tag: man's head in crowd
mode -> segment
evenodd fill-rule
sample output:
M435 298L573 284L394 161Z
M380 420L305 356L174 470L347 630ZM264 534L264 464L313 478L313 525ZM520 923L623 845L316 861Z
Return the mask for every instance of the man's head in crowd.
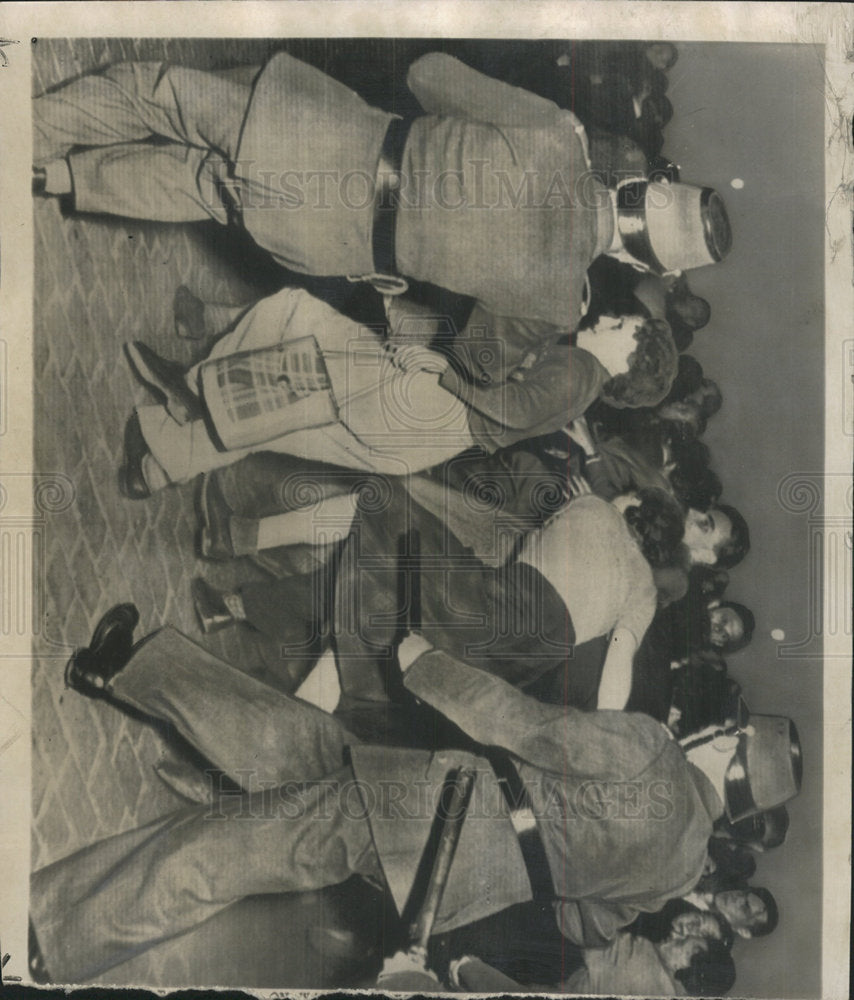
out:
M707 325L711 317L711 306L707 300L691 293L684 296L672 297L668 302L668 312L672 311L678 319L693 331L699 330Z
M730 570L741 561L750 549L749 530L744 519L736 509L728 505L720 504L703 513L690 508L685 517L685 531L683 541L689 552L692 565L709 565Z
M711 607L708 612L709 641L711 645L725 653L735 653L750 644L755 627L755 618L751 611L740 603L727 601Z
M672 442L677 444L688 443L700 437L705 431L707 422L699 405L693 400L684 399L670 402L658 407L657 414L660 420L666 425L665 434Z
M709 566L698 566L692 573L693 582L702 597L709 601L721 599L729 583L729 574L724 570Z
M681 937L673 935L658 946L660 956L674 978L681 983L688 995L705 996L721 996L731 988L735 981L735 966L728 949L722 941L704 937Z
M611 377L604 385L601 394L604 401L617 408L655 406L665 397L670 388L677 371L678 357L667 322L655 319L645 319L640 316L603 316L594 327L579 331L576 342L578 346L595 355Z
M643 102L643 110L641 122L641 127L662 129L673 118L673 106L669 99L663 94L650 92Z
M763 887L746 887L742 889L723 890L715 894L714 907L737 935L746 938L760 937L771 933L776 927L779 917L776 901L770 891Z
M687 402L694 402L699 406L702 416L707 420L716 414L722 406L722 394L720 388L714 380L704 378L698 388L685 397Z
M678 914L673 918L671 926L671 937L680 937L684 938L697 937L723 941L727 945L731 944L732 937L728 927L717 914L711 912L692 908Z
M678 52L675 45L669 42L653 42L644 49L644 55L653 68L666 72L676 63L678 56Z
M779 846L786 840L789 824L789 815L786 806L782 805L775 808L761 812L732 824L723 817L716 825L716 835L727 838L757 853L761 853Z

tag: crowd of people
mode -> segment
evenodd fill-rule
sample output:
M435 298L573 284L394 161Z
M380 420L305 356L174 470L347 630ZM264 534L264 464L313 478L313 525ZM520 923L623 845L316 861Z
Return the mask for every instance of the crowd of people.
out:
M137 340L126 348L131 367L156 398L129 417L119 486L130 501L155 503L158 491L200 478L200 556L217 561L254 558L266 579L223 591L198 578L191 593L203 632L250 626L278 639L283 657L308 669L331 649L342 694L332 715L262 684L168 627L137 641L134 605L113 607L65 670L70 688L170 723L238 788L213 824L204 801L75 854L33 875L33 937L50 977L79 982L253 894L321 888L360 874L389 893L400 914L411 908L434 813L406 807L420 782L438 797L450 768L473 767L479 778L437 921L429 974L396 959L381 986L555 989L574 993L723 995L735 984L732 941L773 933L780 916L772 892L755 884L756 856L783 843L802 768L794 723L748 709L725 659L751 643L755 616L730 593L730 575L751 548L745 516L723 501L724 487L703 432L724 403L724 391L688 351L710 321L711 305L691 290L686 271L720 263L731 249L731 227L719 193L684 181L666 154L668 72L678 57L671 43L584 43L480 49L470 43L423 55L407 68L419 113L397 117L284 51L259 68L215 74L156 64L118 64L35 99L35 192L67 198L73 211L240 227L293 273L356 277L374 288L368 313L348 315L293 282L256 303L209 303L181 286L174 301L176 331L199 347L189 371ZM331 203L321 211L305 178L327 170ZM380 957L388 943L359 941L360 954ZM350 185L355 175L369 180L366 199ZM345 806L354 782L365 809ZM377 807L392 788L394 810Z

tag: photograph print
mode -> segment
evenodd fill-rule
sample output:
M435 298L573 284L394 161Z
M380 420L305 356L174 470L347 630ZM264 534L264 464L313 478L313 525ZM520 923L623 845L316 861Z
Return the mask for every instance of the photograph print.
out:
M825 464L825 50L818 44L585 39L259 37L32 37L33 468L41 541L33 571L31 828L27 981L38 984L598 995L822 997L824 579L813 555L830 476Z

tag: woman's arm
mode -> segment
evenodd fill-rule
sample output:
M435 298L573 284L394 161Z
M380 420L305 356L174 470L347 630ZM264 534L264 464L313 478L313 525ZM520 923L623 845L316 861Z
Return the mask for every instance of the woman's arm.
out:
M629 629L617 627L612 634L601 677L597 703L597 709L623 710L629 698L632 682L632 668L634 655L638 647L638 642L635 636Z
M448 366L439 383L473 409L504 427L521 430L537 427L552 414L558 414L560 419L554 429L558 429L575 416L580 416L598 396L603 382L603 369L592 355L582 349L554 347L530 370L520 369L505 382L491 386L478 386L466 380L455 365Z

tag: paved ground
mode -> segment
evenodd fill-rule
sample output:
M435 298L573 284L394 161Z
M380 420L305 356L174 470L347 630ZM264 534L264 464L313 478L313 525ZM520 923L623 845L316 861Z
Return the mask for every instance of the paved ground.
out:
M140 224L103 217L63 216L54 199L37 200L34 205L36 270L35 343L36 468L43 474L60 473L73 483L74 502L48 519L43 627L36 641L33 681L33 867L38 868L98 839L132 827L172 809L180 801L156 776L152 766L174 752L150 726L64 689L63 670L70 650L87 640L101 615L117 601L133 600L140 608L142 632L169 621L200 639L189 598L189 581L200 572L219 582L253 574L249 566L212 567L195 559L194 488L172 489L144 503L124 499L116 488L124 425L133 405L148 398L124 362L123 343L143 338L163 354L189 361L192 347L173 335L171 297L180 282L208 298L238 302L259 294L261 283L244 280L257 259L235 254L217 227ZM168 59L199 66L261 61L274 46L268 41L196 44L185 41L44 41L34 46L34 93L101 65L124 59ZM276 682L276 649L245 630L233 630L207 644L233 662L241 662ZM137 981L175 985L195 980L178 948L167 960L155 957L150 968L135 966ZM278 276L260 263L259 270L268 285Z

